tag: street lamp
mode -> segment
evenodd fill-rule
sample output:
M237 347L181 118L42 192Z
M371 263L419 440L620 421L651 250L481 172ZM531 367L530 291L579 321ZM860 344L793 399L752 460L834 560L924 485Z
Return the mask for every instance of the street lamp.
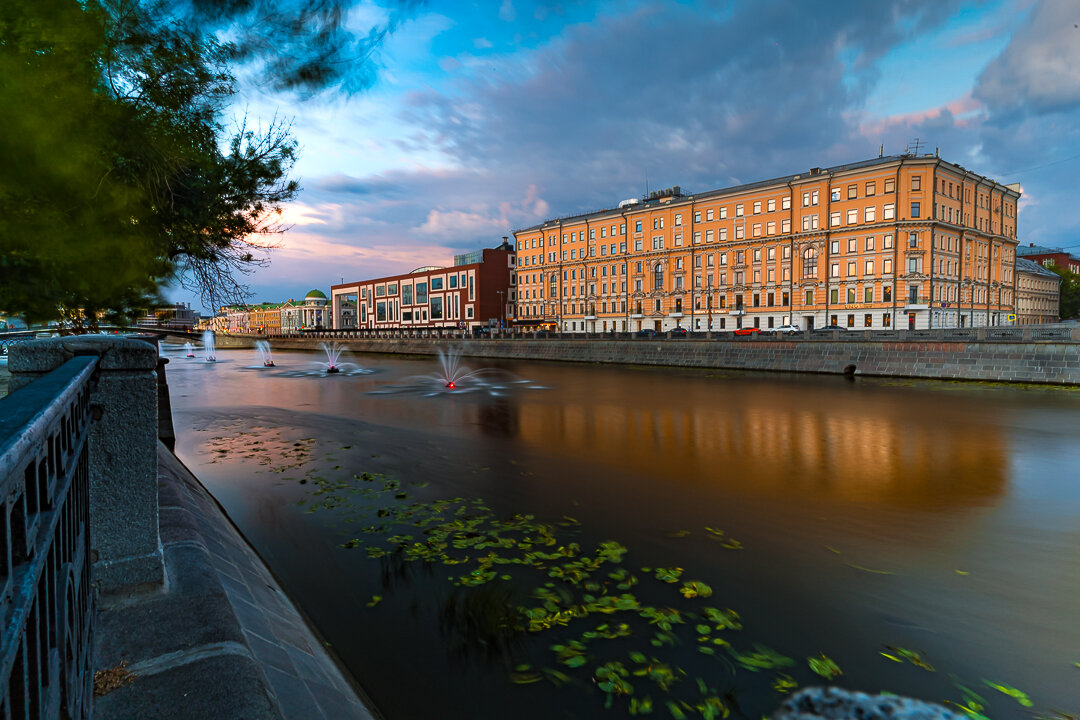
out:
M497 290L500 300L500 334L502 333L504 325L504 317L505 305L503 299L505 291L501 290Z

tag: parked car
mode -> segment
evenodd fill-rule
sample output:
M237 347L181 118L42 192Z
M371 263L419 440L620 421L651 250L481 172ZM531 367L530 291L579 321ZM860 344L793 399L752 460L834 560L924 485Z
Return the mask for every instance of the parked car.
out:
M675 327L677 328L672 328L670 332L672 337L687 337L687 332L686 328L682 327Z
M797 326L793 325L783 325L776 328L771 332L778 334L797 334L802 332L801 328Z
M737 328L734 332L735 336L740 336L760 334L762 332L760 328L752 327L744 327L742 328Z
M656 331L652 329L643 329L636 332L636 336L639 337L651 338L656 336Z
M834 330L845 331L849 330L846 326L833 325L829 325L822 327L816 329L815 332L830 332Z

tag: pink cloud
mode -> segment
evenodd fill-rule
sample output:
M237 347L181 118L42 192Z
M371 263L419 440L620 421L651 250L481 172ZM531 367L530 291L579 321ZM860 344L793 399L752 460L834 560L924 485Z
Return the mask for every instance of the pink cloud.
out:
M949 102L942 106L908 113L895 114L869 120L860 124L860 130L863 134L871 137L880 135L887 130L900 126L915 126L941 117L946 110L953 118L953 125L957 127L966 127L974 114L983 109L983 104L969 93L963 96Z

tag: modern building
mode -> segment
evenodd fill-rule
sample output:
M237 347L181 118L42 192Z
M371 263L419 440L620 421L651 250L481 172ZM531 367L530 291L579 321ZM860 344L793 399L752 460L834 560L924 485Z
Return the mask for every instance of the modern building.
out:
M708 192L687 194L678 187L621 202L618 207L545 222L516 232L518 294L514 319L519 323L552 323L568 333L683 328L722 330L748 326L768 328L791 323L807 328L835 325L852 328L934 328L1007 324L1015 311L1015 263L1019 185L1004 185L933 155L887 156Z
M1016 320L1018 324L1026 325L1031 324L1054 323L1059 321L1061 276L1036 262L1024 257L1018 257L1016 262L1017 288Z
M1017 251L1018 256L1023 257L1047 267L1063 268L1080 275L1080 257L1067 252L1061 248L1052 248L1029 243L1028 245L1019 247Z
M143 328L163 328L175 330L192 330L198 321L199 313L190 308L189 304L177 303L173 305L160 306L149 311L136 321L136 326Z
M512 283L515 259L513 247L504 239L500 246L455 256L453 267L421 267L409 273L338 285L331 287L333 322L334 329L419 329L452 328L474 332L479 328L505 326L511 318L515 298Z

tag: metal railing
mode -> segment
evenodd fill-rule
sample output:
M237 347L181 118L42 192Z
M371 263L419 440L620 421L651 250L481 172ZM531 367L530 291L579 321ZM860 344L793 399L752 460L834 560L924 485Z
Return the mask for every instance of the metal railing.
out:
M92 709L92 634L93 596L91 590L88 435L91 422L91 377L98 363L98 357L76 357L13 394L0 399L0 490L4 505L0 518L0 608L4 629L0 647L0 718L90 718Z

